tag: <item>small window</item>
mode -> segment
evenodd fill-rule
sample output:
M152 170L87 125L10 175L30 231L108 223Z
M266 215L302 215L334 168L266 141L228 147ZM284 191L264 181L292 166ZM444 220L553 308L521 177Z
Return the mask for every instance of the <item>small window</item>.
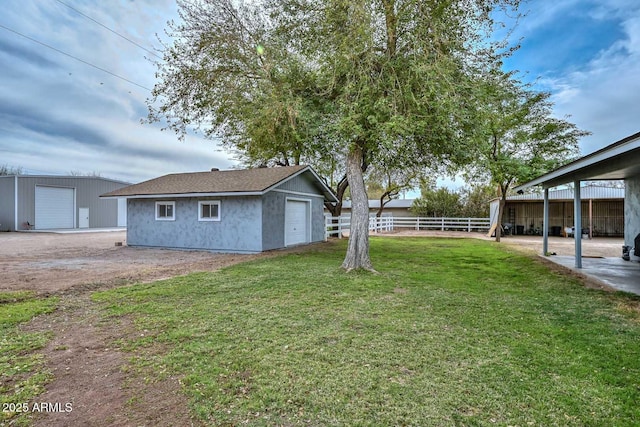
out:
M199 221L220 221L220 201L199 201Z
M171 221L175 220L175 202L171 201L164 201L160 202L156 202L156 220L167 220Z

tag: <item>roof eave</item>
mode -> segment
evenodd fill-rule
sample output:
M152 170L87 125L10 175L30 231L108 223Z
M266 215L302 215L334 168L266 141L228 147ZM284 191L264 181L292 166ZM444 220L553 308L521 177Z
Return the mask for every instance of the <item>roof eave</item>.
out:
M513 188L517 192L535 186L541 185L545 188L549 188L578 180L601 179L604 178L596 178L606 173L601 171L589 173L589 168L596 168L598 165L622 156L628 156L630 152L640 151L640 133L637 133L600 150L568 164L528 182ZM616 165L611 171L624 170L621 166ZM609 178L612 179L624 179L622 178ZM589 177L590 173L593 177Z
M260 191L253 191L251 192L221 192L199 193L180 193L148 194L118 195L101 195L100 198L107 199L144 199L167 198L186 198L209 197L219 197L242 196L261 196L266 192Z
M303 168L272 185L263 191L263 194L268 192L272 190L294 178L306 172L310 172L314 178L321 186L323 194L326 200L330 202L338 202L337 196L333 192L310 166L307 165Z
M265 188L259 190L245 191L210 192L172 193L164 193L124 194L116 192L105 193L99 197L106 199L117 199L121 198L128 199L142 199L165 198L181 198L204 197L222 197L255 196L261 196L275 189L290 180L302 174L307 172L311 173L315 181L319 184L321 192L326 201L333 202L339 201L333 192L309 165L302 168Z

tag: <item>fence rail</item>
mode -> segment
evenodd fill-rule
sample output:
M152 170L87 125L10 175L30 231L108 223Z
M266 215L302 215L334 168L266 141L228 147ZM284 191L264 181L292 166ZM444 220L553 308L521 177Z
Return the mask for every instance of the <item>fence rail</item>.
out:
M484 231L489 230L491 226L489 218L447 218L443 217L439 218L423 217L402 217L385 216L381 217L369 217L369 230L372 232L389 232L401 228L410 228L416 230L439 230L443 231L447 230L464 231ZM332 236L342 237L344 231L348 231L350 227L351 216L343 216L337 217L325 216L326 239Z

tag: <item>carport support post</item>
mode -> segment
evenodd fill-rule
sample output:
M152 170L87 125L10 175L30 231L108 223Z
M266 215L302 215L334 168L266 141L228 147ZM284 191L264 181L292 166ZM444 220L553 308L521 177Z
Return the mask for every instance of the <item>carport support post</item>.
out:
M545 187L544 191L543 218L543 222L542 226L543 230L543 256L546 256L548 253L548 246L549 214L549 189Z
M580 181L574 181L574 229L575 251L575 268L582 268L582 217L581 206L580 185Z

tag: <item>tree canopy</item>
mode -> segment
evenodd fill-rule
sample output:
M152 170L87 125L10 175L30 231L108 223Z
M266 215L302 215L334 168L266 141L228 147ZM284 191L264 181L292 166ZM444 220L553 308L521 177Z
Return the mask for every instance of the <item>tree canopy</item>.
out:
M468 178L492 183L498 191L497 195L501 198L497 225L496 240L499 241L502 212L506 198L513 184L525 182L556 168L579 156L578 139L590 133L579 129L565 118L554 117L549 93L532 90L529 86L521 83L510 74L494 69L485 75L476 89L481 94L476 98L484 104L479 111L479 125L477 129L477 146L475 159L468 167Z
M476 78L504 52L504 46L489 39L495 23L491 13L497 8L510 9L518 7L519 0L271 0L246 2L227 0L178 0L181 22L171 24L168 32L174 43L166 47L163 61L158 63L158 80L149 103L151 120L166 120L168 126L182 134L191 126L199 127L209 136L222 138L223 143L256 159L270 159L282 163L315 160L331 163L333 155L343 159L352 200L352 224L347 254L342 266L346 269L373 269L368 252L368 199L363 177L364 171L392 152L394 161L406 167L460 164L470 160L474 140L470 136L476 127Z

